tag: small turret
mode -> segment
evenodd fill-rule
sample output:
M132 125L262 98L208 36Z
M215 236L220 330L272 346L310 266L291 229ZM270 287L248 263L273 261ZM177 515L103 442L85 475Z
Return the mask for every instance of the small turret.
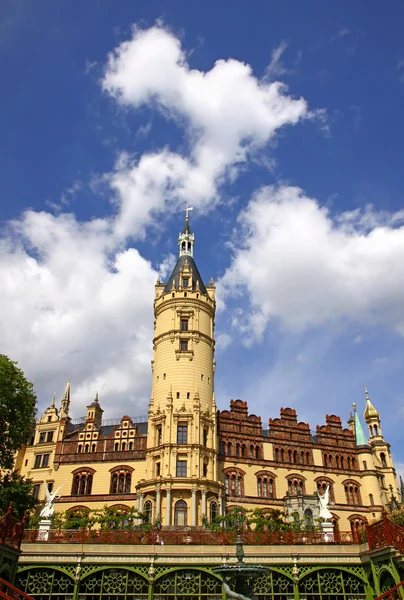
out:
M380 424L380 416L378 412L371 402L367 388L366 384L364 384L366 397L366 405L364 413L364 417L368 427L371 440L379 439L383 439L382 431Z
M103 412L104 412L99 403L98 392L97 392L94 400L91 404L87 406L87 414L86 421L93 420L98 429L101 427L102 417Z
M61 403L60 410L60 417L61 419L69 417L70 401L71 388L70 383L70 378L69 378L67 383Z

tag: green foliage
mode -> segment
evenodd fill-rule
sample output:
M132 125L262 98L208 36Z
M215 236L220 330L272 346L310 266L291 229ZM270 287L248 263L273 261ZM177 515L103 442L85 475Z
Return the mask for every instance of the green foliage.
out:
M96 529L109 530L136 529L147 531L151 531L155 527L159 527L162 522L157 520L154 524L146 523L147 515L138 512L133 506L130 510L122 509L105 505L103 508L91 512L87 509L79 509L71 512L67 511L63 512L55 512L52 518L52 528L57 530L66 529L87 530ZM30 520L29 527L33 529L37 528L39 524L39 518L34 517ZM135 524L138 520L142 520L140 525Z
M388 517L400 526L404 527L404 506L400 506L400 507L395 509L390 513L388 513Z
M31 479L26 479L14 471L8 473L0 474L0 515L6 512L10 503L12 503L13 515L14 516L20 519L23 517L26 511L32 511L39 502L33 497L33 489L34 485Z
M28 382L25 377L23 372L17 367L17 363L10 360L7 356L0 354L0 469L12 469L13 465L15 452L26 442L29 432L34 425L36 398L32 383Z

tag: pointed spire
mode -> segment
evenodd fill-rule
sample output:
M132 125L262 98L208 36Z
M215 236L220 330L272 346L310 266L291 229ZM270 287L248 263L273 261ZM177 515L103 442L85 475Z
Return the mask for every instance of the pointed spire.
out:
M55 407L56 393L55 393L52 399L51 403L50 408L54 409Z
M371 402L366 384L364 384L366 399L366 407L364 413L364 417L367 423L369 419L375 419L379 420L380 418L378 411L374 407Z
M354 412L355 434L355 438L356 446L359 446L368 445L368 442L364 433L358 414L357 415L356 405L357 404L353 403Z
M96 392L95 401L97 403L99 403L98 391Z
M66 417L69 415L70 401L70 395L71 391L70 382L70 377L69 377L64 393L61 403L60 412L60 417Z
M185 210L186 214L185 224L182 233L181 232L178 239L179 251L179 256L187 255L193 257L194 236L191 231L189 223L189 211L194 209L187 206Z

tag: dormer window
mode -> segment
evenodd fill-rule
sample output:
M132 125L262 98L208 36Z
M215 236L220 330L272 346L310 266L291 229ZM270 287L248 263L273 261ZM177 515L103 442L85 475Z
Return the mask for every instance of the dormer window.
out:
M183 289L184 288L188 288L189 286L189 279L188 277L184 277L182 280Z

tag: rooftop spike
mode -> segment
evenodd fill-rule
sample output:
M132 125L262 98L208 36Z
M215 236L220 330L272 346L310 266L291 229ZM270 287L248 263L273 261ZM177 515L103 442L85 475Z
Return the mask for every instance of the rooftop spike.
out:
M355 440L356 446L361 446L368 445L368 442L364 433L358 414L357 415L356 405L357 404L353 403L354 412L355 434Z

